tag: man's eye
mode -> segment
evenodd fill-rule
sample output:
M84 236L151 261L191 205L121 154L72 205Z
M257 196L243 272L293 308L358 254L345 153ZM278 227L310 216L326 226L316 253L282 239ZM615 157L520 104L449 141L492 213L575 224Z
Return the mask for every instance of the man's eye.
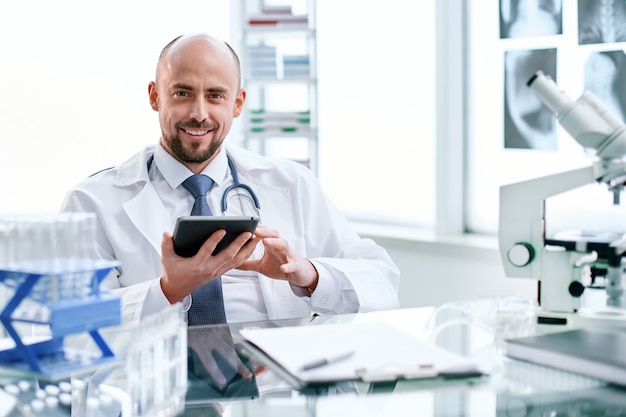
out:
M223 94L217 93L213 93L209 94L209 96L211 99L218 99L223 98Z
M175 93L175 95L180 97L184 97L188 96L188 92L184 91L179 91Z

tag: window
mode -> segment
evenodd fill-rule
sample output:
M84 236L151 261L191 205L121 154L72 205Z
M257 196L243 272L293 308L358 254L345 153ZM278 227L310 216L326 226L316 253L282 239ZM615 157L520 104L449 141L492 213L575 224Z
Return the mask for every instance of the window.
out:
M418 5L402 0L379 2L366 2L358 0L322 1L318 2L318 56L320 132L320 178L324 187L334 201L353 218L432 226L434 222L435 146L435 38L434 23L435 1L421 1Z

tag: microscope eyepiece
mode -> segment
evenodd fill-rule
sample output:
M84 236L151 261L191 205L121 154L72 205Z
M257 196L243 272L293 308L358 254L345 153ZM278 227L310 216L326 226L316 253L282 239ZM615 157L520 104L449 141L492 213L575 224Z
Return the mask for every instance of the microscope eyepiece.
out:
M541 71L537 71L527 82L526 84L529 88L535 80L541 75L543 75L543 72Z
M541 71L537 71L526 84L548 108L555 114L560 125L581 145L586 148L595 149L598 156L604 159L620 158L626 155L626 128L623 122L613 115L601 101L592 92L587 90L575 101L571 100L564 92L560 90L553 79Z

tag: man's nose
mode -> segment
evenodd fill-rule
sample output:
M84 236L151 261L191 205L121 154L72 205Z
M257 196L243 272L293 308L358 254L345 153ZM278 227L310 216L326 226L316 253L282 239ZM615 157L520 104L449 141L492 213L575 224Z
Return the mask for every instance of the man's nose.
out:
M191 109L189 117L200 122L201 122L207 119L209 115L209 105L203 98L199 98L194 101Z

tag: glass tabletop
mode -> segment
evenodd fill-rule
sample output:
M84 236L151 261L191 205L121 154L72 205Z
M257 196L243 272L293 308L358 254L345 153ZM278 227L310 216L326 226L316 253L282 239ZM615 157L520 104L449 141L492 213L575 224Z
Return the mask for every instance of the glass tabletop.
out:
M488 309L474 314L476 320L461 320L456 310L425 307L364 313L213 326L187 328L187 388L184 394L184 406L160 409L158 416L292 417L355 416L554 416L626 416L626 390L597 380L551 368L513 360L505 356L491 327ZM294 326L323 326L336 323L359 323L384 321L419 338L429 340L444 348L476 360L488 374L479 377L447 379L439 378L368 383L357 380L306 388L295 388L279 368L249 347L238 332L243 329ZM51 383L33 380L23 375L18 379L0 375L0 386L7 394L12 389L17 392L20 384L26 381L40 388L21 391L16 394L24 404L31 404L28 410L9 404L11 397L0 392L0 416L119 416L126 412L135 417L145 415L135 409L125 410L110 398L121 398L105 371L100 378L110 390L105 392L94 384L95 376L70 380L73 384L86 381L88 385L83 389L90 394L100 390L99 405L84 401L85 414L78 413L74 401L71 407L62 402L54 408L45 403L39 411L33 407L42 388L61 392L55 398L62 399L62 381ZM149 381L143 380L140 388L153 397L167 381L155 374ZM166 369L163 365L154 364L143 368ZM534 331L552 331L552 328L539 328ZM51 400L49 394L42 402Z
M458 416L626 416L626 390L597 380L551 368L509 359L498 349L496 338L482 327L464 323L444 327L443 331L433 332L432 323L435 312L433 308L417 308L359 314L317 317L306 319L241 324L224 327L198 327L189 329L189 384L183 416L290 416ZM381 321L392 324L420 338L436 337L432 340L438 345L480 361L488 371L487 376L455 379L432 379L371 383L355 381L298 389L291 385L278 369L247 347L238 333L239 329L252 327L311 326L364 321ZM208 361L194 353L194 344L206 344L208 340L220 342L212 351L221 352ZM228 358L238 365L222 367L218 362ZM212 362L213 369L201 366L205 362Z

